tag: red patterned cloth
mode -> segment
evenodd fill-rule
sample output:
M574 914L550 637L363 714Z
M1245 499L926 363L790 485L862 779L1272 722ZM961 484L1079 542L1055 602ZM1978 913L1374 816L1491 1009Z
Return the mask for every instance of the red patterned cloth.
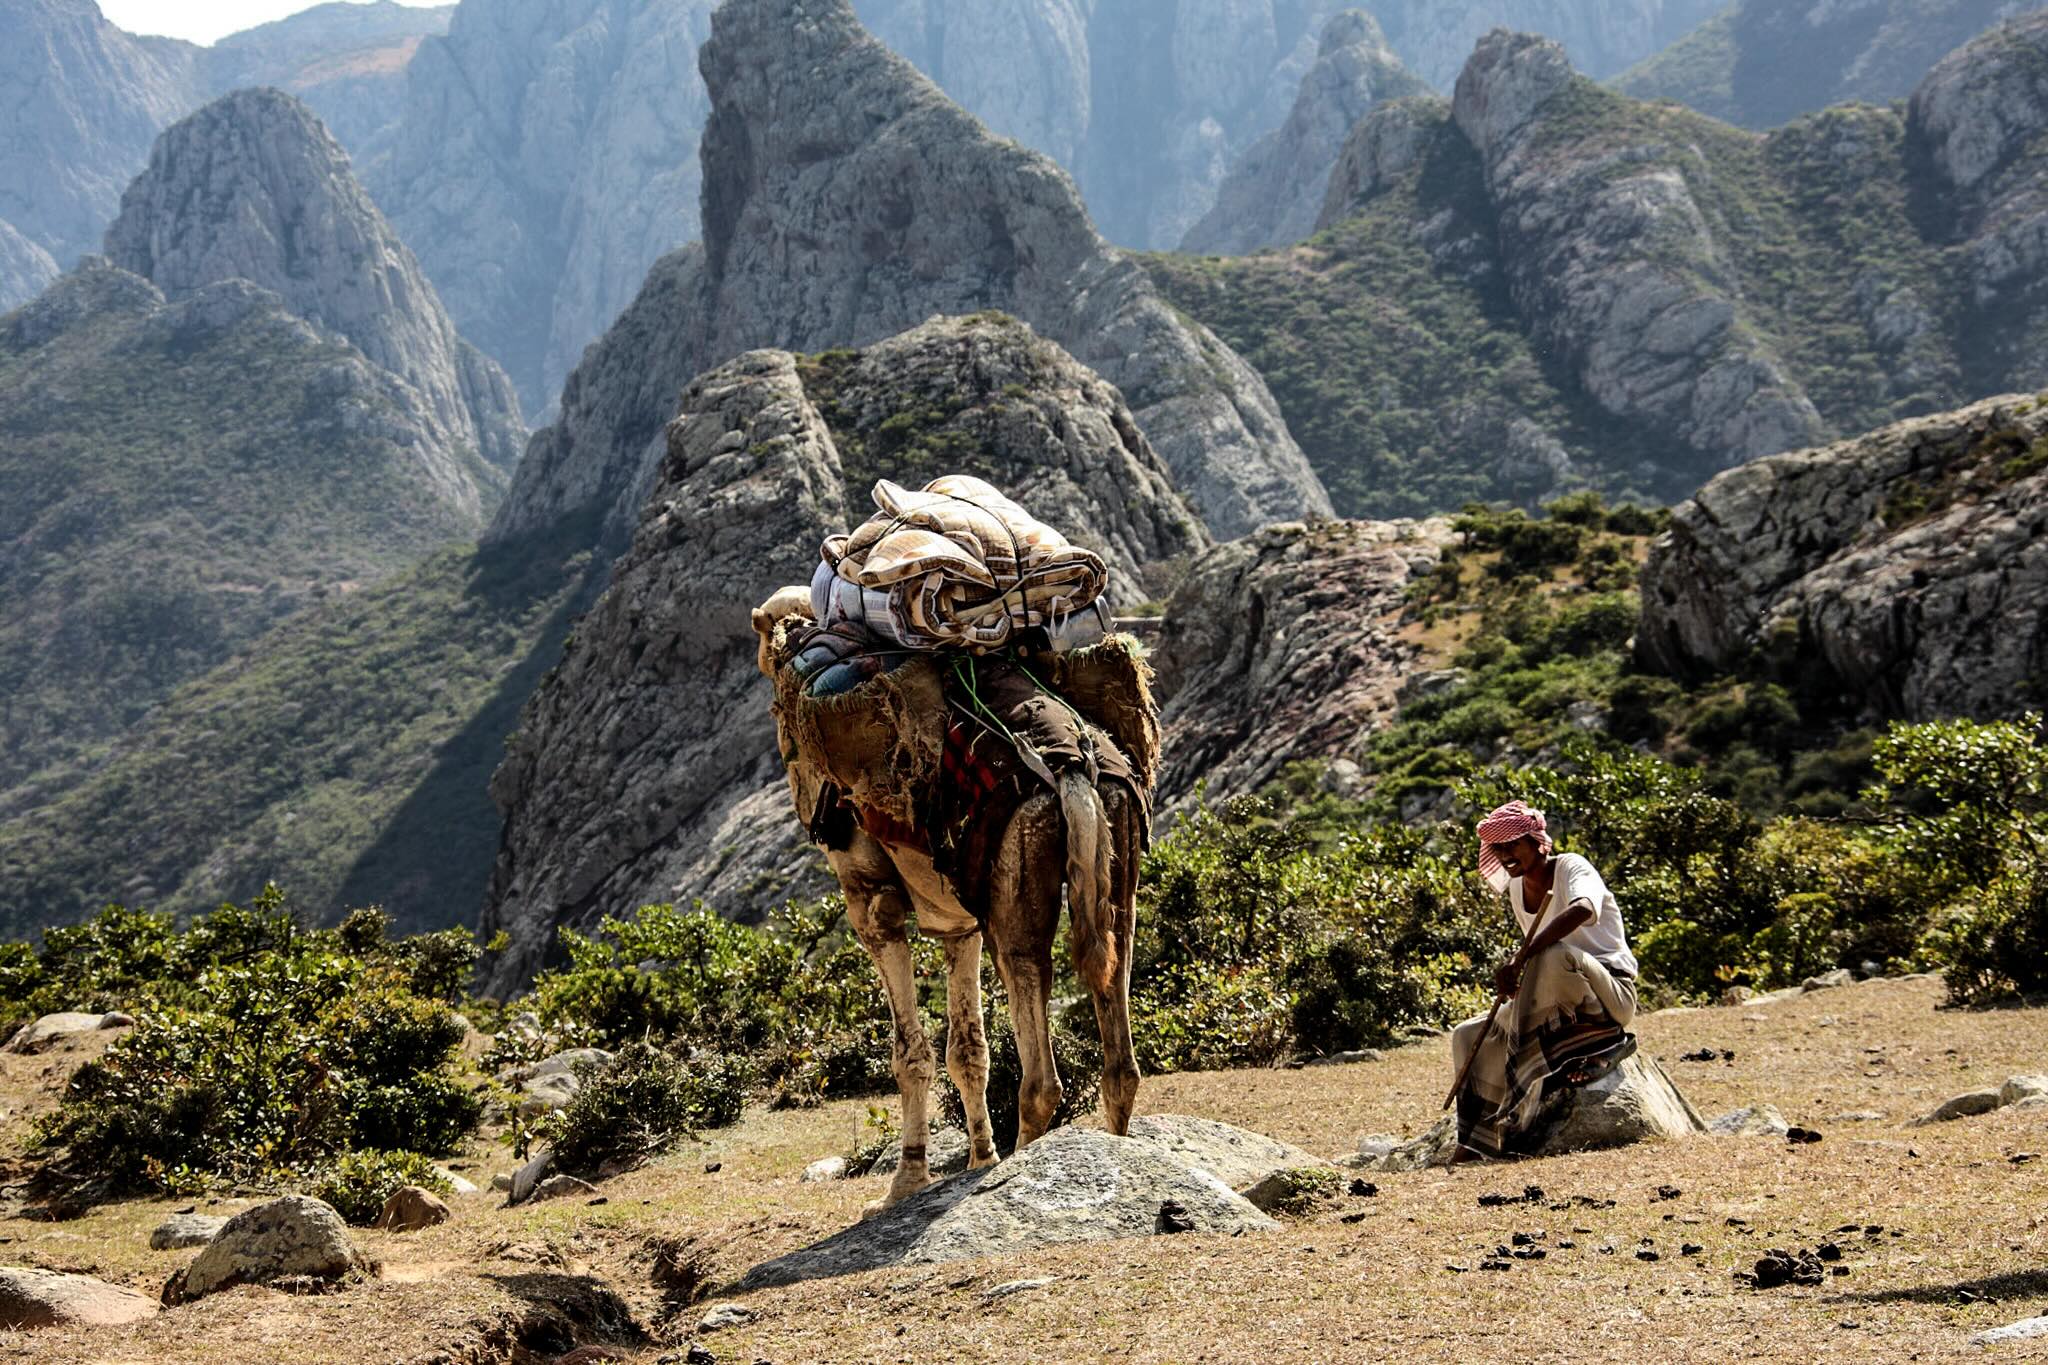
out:
M1496 851L1496 846L1510 844L1524 837L1536 836L1547 856L1552 847L1543 813L1518 800L1499 807L1479 822L1476 832L1481 844L1478 865L1482 876L1496 893L1505 893L1509 877Z

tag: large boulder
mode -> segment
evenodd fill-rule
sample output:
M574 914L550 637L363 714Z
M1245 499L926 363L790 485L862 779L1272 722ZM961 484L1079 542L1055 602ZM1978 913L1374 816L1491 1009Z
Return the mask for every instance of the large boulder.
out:
M1187 1231L1226 1235L1274 1227L1272 1220L1208 1172L1188 1167L1160 1145L1138 1138L1119 1138L1095 1128L1067 1127L1052 1132L1000 1164L953 1177L818 1244L754 1267L737 1286L744 1291L898 1265L916 1265L1015 1254L1046 1246Z
M29 1268L0 1268L0 1329L115 1326L147 1319L159 1311L158 1304L144 1295L86 1276Z
M252 1208L232 1217L189 1267L176 1273L166 1285L162 1298L166 1305L182 1304L239 1284L263 1285L283 1281L336 1281L369 1269L369 1264L353 1246L343 1219L333 1207L309 1196L291 1195Z
M1131 1120L1130 1136L1158 1147L1189 1168L1205 1171L1234 1190L1243 1191L1276 1174L1326 1165L1323 1159L1291 1144L1214 1120L1181 1115L1144 1115Z
M177 1250L208 1245L229 1221L226 1217L199 1214L195 1212L186 1212L173 1215L153 1229L150 1239L151 1250Z

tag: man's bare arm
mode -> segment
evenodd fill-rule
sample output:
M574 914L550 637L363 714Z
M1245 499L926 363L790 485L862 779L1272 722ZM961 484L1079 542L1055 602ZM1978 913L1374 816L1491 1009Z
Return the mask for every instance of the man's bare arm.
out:
M1503 997L1511 997L1518 990L1522 971L1530 959L1595 919L1597 912L1591 900L1581 899L1572 902L1561 915L1539 926L1537 931L1496 974L1496 992Z

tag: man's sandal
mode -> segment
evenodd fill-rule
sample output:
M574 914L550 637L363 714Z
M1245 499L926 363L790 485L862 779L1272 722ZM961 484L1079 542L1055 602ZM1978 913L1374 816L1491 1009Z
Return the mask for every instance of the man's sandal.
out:
M1603 1052L1578 1059L1568 1065L1562 1074L1562 1084L1574 1088L1583 1088L1610 1074L1619 1064L1636 1051L1637 1041L1633 1034L1624 1033L1618 1042Z

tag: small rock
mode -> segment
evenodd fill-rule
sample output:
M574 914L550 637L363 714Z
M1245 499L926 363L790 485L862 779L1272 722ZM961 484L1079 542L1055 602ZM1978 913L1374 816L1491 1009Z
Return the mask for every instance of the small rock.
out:
M716 1161L711 1161L704 1164L703 1171L707 1174L714 1174L719 1172L722 1168L722 1162Z
M716 1357L710 1350L701 1344L692 1344L682 1357L684 1365L717 1365Z
M594 1184L573 1176L558 1174L542 1180L535 1186L531 1198L536 1201L541 1201L567 1197L586 1197L597 1193L597 1188Z
M509 1202L516 1204L524 1202L530 1197L552 1166L553 1156L551 1151L544 1151L532 1158L513 1174Z
M1367 1048L1340 1052L1311 1059L1304 1064L1308 1066L1326 1066L1359 1064L1379 1061L1383 1059L1383 1053L1376 1049Z
M1747 1003L1756 998L1757 992L1749 986L1736 985L1725 988L1719 999L1719 1004L1725 1007L1736 1007Z
M1984 1114L1999 1108L2001 1104L2000 1091L1991 1089L1982 1089L1957 1095L1944 1102L1924 1117L1914 1121L1914 1126L1918 1126Z
M1378 1189L1376 1184L1360 1178L1353 1178L1348 1188L1348 1193L1354 1197L1373 1197L1377 1195Z
M2011 1106L2017 1110L2030 1111L2048 1109L2048 1095L2033 1095L2018 1100Z
M1800 1126L1790 1126L1784 1134L1789 1144L1804 1145L1817 1143L1823 1140L1823 1136L1819 1131Z
M198 1214L188 1209L170 1217L151 1232L150 1245L152 1250L175 1250L203 1246L210 1242L227 1222L227 1218Z
M1847 1111L1846 1112L1828 1116L1828 1121L1837 1122L1882 1122L1887 1116L1884 1112L1871 1110Z
M45 1051L64 1039L124 1025L133 1026L132 1016L68 1011L44 1015L17 1031L1 1051L19 1055L35 1055ZM113 1025L105 1022L110 1018L117 1020Z
M1697 1256L1705 1250L1701 1244L1687 1242L1681 1245L1680 1254L1686 1257Z
M2000 1106L2012 1105L2033 1097L2048 1096L2048 1075L2036 1074L2023 1074L2009 1077L2000 1088L1998 1093Z
M493 1191L509 1193L514 1187L514 1176L509 1173L499 1172L492 1176L490 1184Z
M1044 1278L1024 1279L1007 1282L993 1286L982 1295L983 1302L991 1302L1025 1292L1046 1287L1055 1283L1053 1276Z
M2022 1320L2000 1327L1981 1332L1969 1339L1972 1345L1992 1345L2007 1342L2048 1337L2048 1316L2040 1316Z
M1635 1253L1636 1259L1646 1262L1655 1262L1661 1259L1658 1252L1644 1247Z
M1195 1230L1195 1224L1187 1209L1177 1200L1169 1199L1162 1202L1159 1213L1159 1229L1165 1233L1181 1233Z
M447 1181L453 1193L457 1195L470 1195L479 1193L479 1189L474 1183L447 1167L436 1167L438 1173Z
M1708 1123L1708 1131L1718 1136L1751 1136L1780 1137L1786 1135L1790 1127L1776 1108L1767 1104L1740 1108L1721 1115Z
M1854 974L1847 968L1838 968L1810 977L1801 982L1801 990L1814 991L1848 986L1854 984L1856 979Z
M1657 1201L1668 1201L1680 1198L1683 1192L1679 1187L1666 1184L1657 1187L1654 1193Z
M845 1178L849 1164L843 1156L833 1156L816 1160L808 1164L802 1174L801 1179L802 1183L823 1183Z
M115 1326L153 1317L160 1307L144 1295L91 1277L30 1268L0 1268L0 1329Z
M739 1304L720 1304L714 1306L705 1313L699 1324L699 1331L711 1332L749 1324L757 1320L759 1314L754 1310Z
M423 1187L408 1185L400 1188L389 1197L373 1225L377 1229L395 1232L417 1231L449 1221L452 1215L447 1203Z

